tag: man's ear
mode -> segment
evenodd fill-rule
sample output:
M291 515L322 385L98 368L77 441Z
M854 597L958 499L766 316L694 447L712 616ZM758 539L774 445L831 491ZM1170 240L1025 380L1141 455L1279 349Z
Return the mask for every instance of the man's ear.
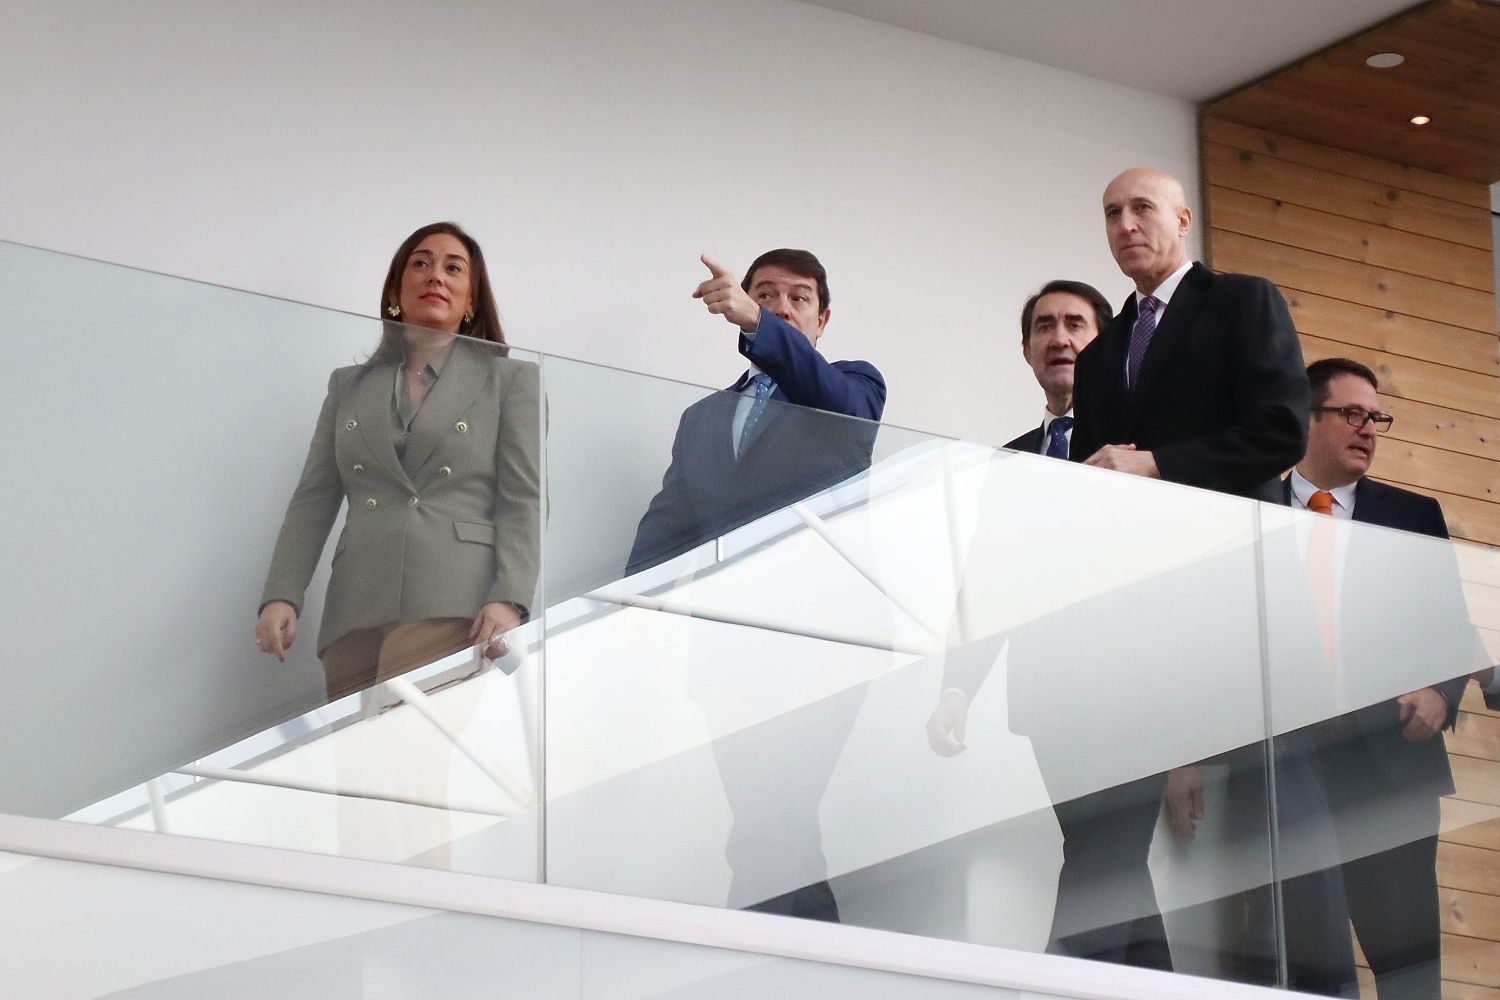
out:
M1023 358L1029 366L1031 363L1031 354L1029 340L1029 336L1022 342L1022 352Z
M825 309L819 314L816 332L813 342L815 347L817 342L826 331L826 327L831 317L831 309Z
M1191 228L1192 217L1192 213L1190 209L1185 206L1179 210L1179 224L1178 231L1180 237L1185 237Z

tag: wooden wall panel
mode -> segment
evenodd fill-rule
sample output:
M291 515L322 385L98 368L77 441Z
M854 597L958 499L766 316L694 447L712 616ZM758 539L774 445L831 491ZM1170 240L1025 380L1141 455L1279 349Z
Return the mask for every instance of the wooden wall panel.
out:
M1493 290L1483 291L1444 281L1378 267L1267 240L1250 237L1214 227L1212 249L1216 269L1262 275L1281 285L1304 288L1340 299L1478 331L1492 330L1496 321Z
M1459 564L1470 612L1487 650L1500 659L1500 353L1497 349L1494 254L1487 185L1278 134L1261 127L1285 105L1303 100L1298 79L1259 86L1259 111L1233 122L1208 116L1202 122L1206 262L1216 270L1259 274L1275 282L1286 296L1308 360L1341 355L1367 364L1380 376L1383 406L1397 418L1392 431L1379 440L1372 475L1438 498L1454 535L1481 545L1460 548ZM1456 1000L1500 997L1500 712L1490 711L1472 685L1465 693L1458 730L1445 735L1458 793L1444 800L1438 867L1443 919L1444 996ZM1362 113L1353 97L1342 109L1323 103L1306 114L1349 118ZM1329 54L1321 71L1331 80L1352 73ZM1371 978L1362 970L1363 995L1374 997ZM1234 108L1234 98L1216 104L1215 115Z
M1493 256L1485 250L1385 227L1226 188L1214 188L1207 194L1213 206L1213 228L1435 280L1444 284L1456 284L1494 295Z
M1207 116L1203 123L1203 172L1206 257L1214 269L1262 275L1276 283L1286 295L1309 361L1331 356L1348 356L1369 365L1382 380L1382 393L1398 422L1377 449L1373 475L1440 497L1457 536L1500 546L1500 352L1497 348L1494 265L1488 191L1484 185L1275 134L1264 129Z
M1500 378L1500 358L1494 333L1471 330L1332 298L1287 286L1283 287L1294 321L1302 333L1337 342L1362 346L1389 354L1400 355Z
M1201 126L1204 141L1264 155L1287 162L1312 167L1398 189L1412 191L1484 210L1489 208L1488 194L1481 185L1402 164L1346 151L1218 118L1205 118Z
M1435 406L1491 418L1500 416L1500 379L1405 356L1394 355L1352 344L1327 341L1303 332L1303 352L1309 362L1329 356L1343 356L1359 361L1372 369L1380 380L1382 394L1418 400Z
M1203 178L1208 185L1244 191L1346 217L1488 250L1492 240L1488 209L1415 192L1277 158L1207 142L1203 144ZM1212 202L1206 202L1209 227L1213 227Z

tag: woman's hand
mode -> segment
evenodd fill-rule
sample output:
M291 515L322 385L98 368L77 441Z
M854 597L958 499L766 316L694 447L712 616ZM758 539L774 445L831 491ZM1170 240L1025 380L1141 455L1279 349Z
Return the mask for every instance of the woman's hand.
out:
M520 618L514 607L507 603L493 602L485 605L480 609L469 634L470 640L485 659L495 660L505 655L507 651L504 635L521 624Z
M256 644L260 650L274 656L281 662L285 662L285 653L291 648L297 633L297 611L291 604L284 601L270 601L262 609L255 627Z

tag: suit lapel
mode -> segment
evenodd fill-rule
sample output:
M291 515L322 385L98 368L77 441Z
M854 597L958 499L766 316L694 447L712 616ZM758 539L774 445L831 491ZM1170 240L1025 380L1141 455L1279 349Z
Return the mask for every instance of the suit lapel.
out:
M1189 328L1207 300L1213 275L1196 262L1183 277L1159 321L1143 359L1134 393L1143 396L1151 391L1175 343Z
M1351 519L1358 522L1389 526L1389 522L1381 516L1385 502L1385 496L1378 486L1364 477L1357 482L1354 497L1354 510Z
M442 438L453 430L460 417L468 410L485 385L486 374L481 364L472 357L467 344L459 339L441 375L425 399L411 426L406 443L406 459L415 476L423 467Z
M364 439L378 461L399 482L410 485L395 451L391 411L394 388L394 369L384 365L363 371L354 390L353 411Z

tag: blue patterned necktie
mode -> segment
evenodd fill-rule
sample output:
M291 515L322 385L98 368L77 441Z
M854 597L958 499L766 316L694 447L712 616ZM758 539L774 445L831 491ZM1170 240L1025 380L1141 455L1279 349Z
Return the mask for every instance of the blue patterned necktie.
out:
M764 373L757 373L750 380L749 384L754 386L754 399L750 407L742 428L738 445L737 454L743 454L754 439L757 428L766 408L768 400L772 394L775 384L771 377Z
M1049 426L1047 434L1047 441L1044 454L1048 457L1068 459L1069 443L1067 433L1072 427L1074 423L1074 418L1068 416L1056 417Z
M1140 300L1138 316L1132 328L1128 348L1127 370L1128 382L1131 387L1135 386L1144 356L1148 348L1157 323L1157 312L1162 303L1153 296L1147 296Z

